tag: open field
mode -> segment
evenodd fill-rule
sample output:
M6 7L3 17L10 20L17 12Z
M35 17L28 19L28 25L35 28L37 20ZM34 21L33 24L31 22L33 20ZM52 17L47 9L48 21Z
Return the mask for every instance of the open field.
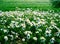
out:
M33 8L46 9L50 9L51 7L51 5L49 1L45 0L46 1L42 1L36 0L38 1L30 0L32 1L26 0L28 1L24 0L26 1L22 0L18 1L20 0L13 0L15 1L9 0L4 0L0 2L0 10L15 10L17 8L15 7L26 8Z

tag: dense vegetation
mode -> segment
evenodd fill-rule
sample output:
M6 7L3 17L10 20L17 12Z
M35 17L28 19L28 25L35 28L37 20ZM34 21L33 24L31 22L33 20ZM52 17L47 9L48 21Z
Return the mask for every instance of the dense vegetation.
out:
M56 8L60 8L60 0L50 0L52 4L53 7Z
M56 44L54 43L60 44L60 14L59 13L55 13L53 9L53 11L49 10L51 11L39 11L39 9L37 10L32 10L28 8L27 10L21 11L11 11L7 12L9 11L4 12L0 12L0 43L3 44Z
M59 9L60 5L59 7L60 1L58 0L0 0L0 44L57 44L55 43L60 44L60 7Z

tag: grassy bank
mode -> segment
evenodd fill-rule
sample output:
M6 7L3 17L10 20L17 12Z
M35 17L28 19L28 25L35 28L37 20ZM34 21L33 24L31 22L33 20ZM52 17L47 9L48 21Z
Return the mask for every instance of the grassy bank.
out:
M35 8L33 9L37 8L42 9L46 9L47 10L51 8L51 6L50 2L46 0L47 1L41 1L37 0L37 1L32 0L34 1L30 0L32 1L27 0L29 1L24 0L26 1L20 0L21 1L17 0L13 0L15 1L9 0L4 1L6 0L4 0L0 2L0 10L5 10L3 11L8 10L15 10L17 8L15 7L24 8Z

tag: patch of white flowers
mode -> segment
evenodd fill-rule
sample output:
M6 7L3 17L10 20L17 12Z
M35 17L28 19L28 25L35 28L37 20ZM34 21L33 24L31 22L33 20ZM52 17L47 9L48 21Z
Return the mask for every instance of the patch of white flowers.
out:
M4 36L5 41L8 41L8 36Z
M50 29L46 29L45 34L45 36L51 36L51 30Z
M40 37L41 42L45 42L46 39L42 36L43 37Z
M0 41L2 39L2 42L4 40L10 42L10 41L13 41L17 39L18 40L20 37L21 41L23 41L23 43L27 43L28 42L28 44L31 42L32 43L35 44L35 43L39 42L39 44L44 43L45 44L46 42L50 42L46 44L53 43L57 42L60 43L60 39L59 39L60 38L60 26L59 25L60 25L60 15L58 13L54 13L54 11L53 12L52 11L39 11L39 10L32 10L28 8L27 10L24 10L24 11L6 11L6 12L0 12ZM49 39L49 41L47 39ZM33 42L32 40L34 40ZM40 42L42 42L40 43ZM10 44L8 43L8 44ZM54 14L53 13L54 13Z
M32 34L32 32L30 31L25 31L24 33L25 35L30 34Z
M25 39L25 38L23 38L22 40L24 43Z
M53 36L50 40L51 43L54 43L55 42L55 38Z
M37 37L33 37L33 40L37 41Z

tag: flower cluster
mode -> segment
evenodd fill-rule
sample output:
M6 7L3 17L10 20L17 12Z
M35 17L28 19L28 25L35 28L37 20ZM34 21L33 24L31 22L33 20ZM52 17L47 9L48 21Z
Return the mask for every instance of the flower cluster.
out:
M26 9L28 10L20 11L11 11L7 12L9 11L3 12L1 12L0 15L0 43L3 44L7 44L12 43L10 44L15 43L19 44L18 40L19 42L19 39L21 43L26 44L56 44L54 43L60 44L60 15L57 13L55 13L47 11L42 11L36 10Z

